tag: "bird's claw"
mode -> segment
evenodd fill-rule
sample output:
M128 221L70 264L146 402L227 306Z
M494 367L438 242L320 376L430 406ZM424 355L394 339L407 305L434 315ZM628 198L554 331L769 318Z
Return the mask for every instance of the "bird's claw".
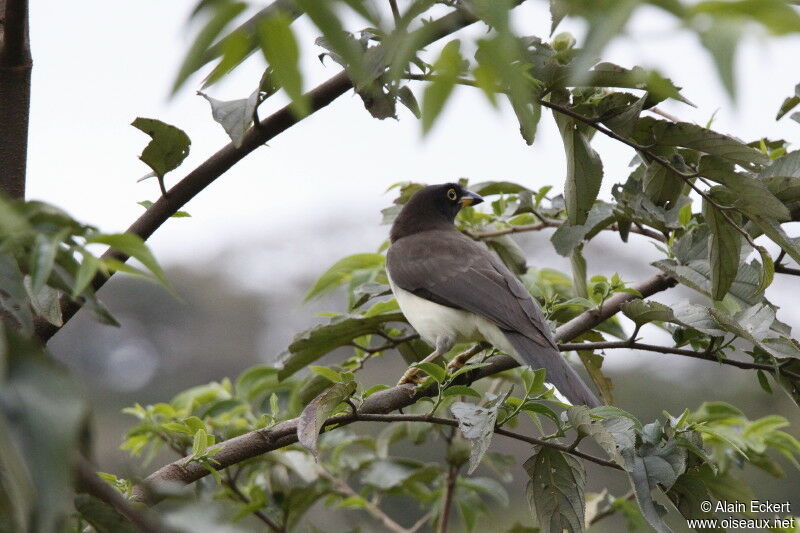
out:
M424 374L416 368L409 368L400 379L397 384L398 386L410 383L417 385L424 380Z
M473 356L470 354L466 357L461 356L464 354L456 356L448 362L447 367L448 374L451 374L465 366L469 360Z

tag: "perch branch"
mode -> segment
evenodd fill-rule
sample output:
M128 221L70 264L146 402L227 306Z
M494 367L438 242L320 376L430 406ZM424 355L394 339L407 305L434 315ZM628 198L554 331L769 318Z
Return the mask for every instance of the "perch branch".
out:
M214 455L217 468L222 469L273 450L279 449L297 442L297 418L279 423L273 427L253 431L217 444L221 450ZM363 402L357 414L342 415L336 422L342 424L354 422L360 417L390 413L413 404L420 398L437 394L435 386L419 390L412 385L406 384L376 392ZM197 463L186 464L185 457L166 465L147 477L143 485L137 486L134 491L135 499L154 504L159 499L147 489L163 482L191 483L209 474L205 467ZM556 332L556 339L569 340L595 327L618 312L624 303L638 298L631 293L618 293L607 299L601 309L588 310L559 327ZM519 366L513 358L506 356L491 357L488 365L463 375L470 382ZM633 287L645 298L674 286L677 282L663 274L659 273ZM528 443L540 444L531 437L522 436ZM507 430L500 428L496 431L507 436ZM541 441L549 445L555 444L547 441ZM576 455L583 452L573 451Z
M146 210L126 231L137 235L146 240L183 206L251 152L319 110L325 107L354 86L344 70L306 94L309 105L309 114L302 118L296 116L289 104L248 130L238 148L229 143L197 167L171 188ZM420 44L425 46L477 22L476 18L462 10L456 10L426 25L420 31ZM44 342L48 341L60 328L40 319L36 321L35 332L38 338ZM61 303L63 323L68 322L80 308L82 304L63 297ZM103 286L109 278L99 274L93 279L92 286L96 290ZM125 262L129 256L113 251L109 251L104 255Z

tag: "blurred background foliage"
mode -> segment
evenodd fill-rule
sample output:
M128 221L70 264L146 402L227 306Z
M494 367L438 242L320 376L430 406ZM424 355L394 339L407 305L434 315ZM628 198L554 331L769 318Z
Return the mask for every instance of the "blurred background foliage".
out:
M203 93L235 150L253 150L259 138L258 107L280 90L291 100L279 119L294 125L351 87L376 119L396 117L399 103L420 119L423 136L433 129L457 84L483 91L490 106L510 105L523 142L533 145L543 111L552 111L565 148L567 167L563 192L505 181L468 184L488 199L486 209L461 211L458 228L489 246L519 275L556 325L597 308L658 269L681 283L652 303L633 303L573 341L619 341L613 349L579 349L579 357L609 406L590 411L558 403L539 372L514 369L474 384L455 381L463 373L432 364L420 367L432 396L404 410L408 420L343 428L316 437L325 420L377 399L410 362L431 349L416 338L386 293L384 228L330 226L318 234L285 235L302 241L280 281L266 286L236 278L235 263L271 257L275 243L253 243L248 251L232 250L213 262L163 271L137 235L103 234L46 204L4 200L0 210L3 294L7 327L3 371L1 456L3 529L124 531L141 526L115 498L73 497L70 465L76 448L93 457L117 497L142 499L140 482L156 465L180 459L180 469L211 473L186 490L169 484L150 487L166 500L155 511L137 510L163 527L186 531L285 530L411 530L430 528L467 530L550 531L684 529L685 519L710 516L698 507L703 499L745 501L752 496L800 505L796 476L800 444L785 427L798 421L800 347L766 296L791 286L800 245L786 230L800 218L800 159L788 141L770 139L764 131L742 141L701 125L679 122L655 106L668 99L691 105L674 81L653 70L598 61L638 8L654 6L697 35L731 98L737 97L734 55L739 39L754 28L775 36L800 32L796 2L769 0L623 2L551 0L552 36L516 35L512 1L323 2L280 0L263 7L230 0L202 0L192 15L197 31L172 89L197 81L205 92L255 52L267 65L258 87L247 88L239 100L223 101ZM167 196L164 176L182 164L192 145L186 132L159 120L139 117L132 124L151 138L140 156ZM228 439L294 423L299 445L251 457L216 472ZM331 82L307 94L298 40L292 23L301 18L314 24L318 59L345 67ZM629 177L604 176L602 156L590 144L598 132L630 147L636 154ZM79 378L80 388L29 338L45 327L62 327L67 301L85 308L48 347ZM399 182L382 214L386 224L421 183ZM335 241L353 233L370 233L362 253L341 259ZM491 437L495 424L549 441L544 447ZM556 29L565 16L585 19L589 32L580 40ZM665 354L646 354L632 342L643 325L647 340L667 346ZM787 95L776 116L798 120L799 95ZM110 284L100 304L94 290L117 270L136 275ZM459 428L430 426L419 418L431 410ZM486 33L454 39L449 35L476 22ZM616 181L611 198L597 198L604 179ZM121 327L100 328L85 311ZM571 442L595 456L577 460ZM137 258L143 269L125 265L127 257ZM686 360L681 353L713 361Z

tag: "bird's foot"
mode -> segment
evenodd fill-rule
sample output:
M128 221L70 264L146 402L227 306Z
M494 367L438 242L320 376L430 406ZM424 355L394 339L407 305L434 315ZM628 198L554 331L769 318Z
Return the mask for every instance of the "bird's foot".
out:
M474 354L469 352L465 352L456 356L451 359L447 365L448 374L451 374L465 366Z
M410 383L416 385L420 384L425 378L425 374L419 370L413 367L408 369L397 383L398 386Z

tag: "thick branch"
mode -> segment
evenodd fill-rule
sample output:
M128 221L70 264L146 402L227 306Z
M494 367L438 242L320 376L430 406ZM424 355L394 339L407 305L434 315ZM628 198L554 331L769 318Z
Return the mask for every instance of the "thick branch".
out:
M614 349L627 348L627 349L648 351L666 354L674 354L732 366L743 369L755 369L773 373L777 370L775 366L761 363L718 358L710 353L694 351L694 350L654 345L632 341L610 341L608 342L568 343L558 345L561 351L593 350L604 349ZM777 366L780 373L791 379L800 380L800 375L790 371L783 367Z
M218 468L223 469L246 460L297 442L297 418L279 423L272 427L251 432L218 444L222 449L214 455ZM362 417L377 414L384 414L412 405L421 397L435 395L435 387L417 390L413 385L405 384L376 392L363 402L357 415L347 415L336 419L339 424L351 423ZM623 304L638 297L628 293L617 293L604 302L602 309L594 309L585 312L559 327L556 332L556 339L570 340L598 325L618 312ZM181 459L163 467L152 474L145 481L145 486L156 485L160 482L174 482L191 483L209 474L205 467L197 463L184 464L187 460ZM472 381L520 366L512 357L498 356L490 359L489 364L468 374L468 379ZM658 274L633 287L645 298L674 286L676 282L663 274ZM140 486L135 489L135 499L155 503L157 497L147 493L145 487ZM522 436L528 443L554 445L547 441L540 441L531 437ZM508 436L508 430L497 428L497 433ZM586 458L579 451L574 449L573 454Z
M206 160L162 196L126 230L146 240L178 210L248 154L304 119L297 117L290 106L288 105L251 128L245 135L239 148L230 143ZM420 40L422 47L474 23L476 19L464 11L457 10L426 25L420 31L422 36ZM306 94L309 104L309 115L323 108L354 86L345 72L341 72ZM49 340L60 328L40 319L36 324L36 335L43 341ZM61 302L63 322L68 322L80 308L82 304L63 298ZM93 286L96 291L109 279L99 274L93 281ZM128 256L113 251L107 254L121 261L127 260Z
M26 178L28 134L32 65L28 34L28 0L0 0L0 16L3 20L0 26L0 190L8 196L15 199L24 198Z
M3 22L0 26L0 67L25 67L30 68L31 61L28 30L28 0L1 0L0 5L0 11L3 15Z

